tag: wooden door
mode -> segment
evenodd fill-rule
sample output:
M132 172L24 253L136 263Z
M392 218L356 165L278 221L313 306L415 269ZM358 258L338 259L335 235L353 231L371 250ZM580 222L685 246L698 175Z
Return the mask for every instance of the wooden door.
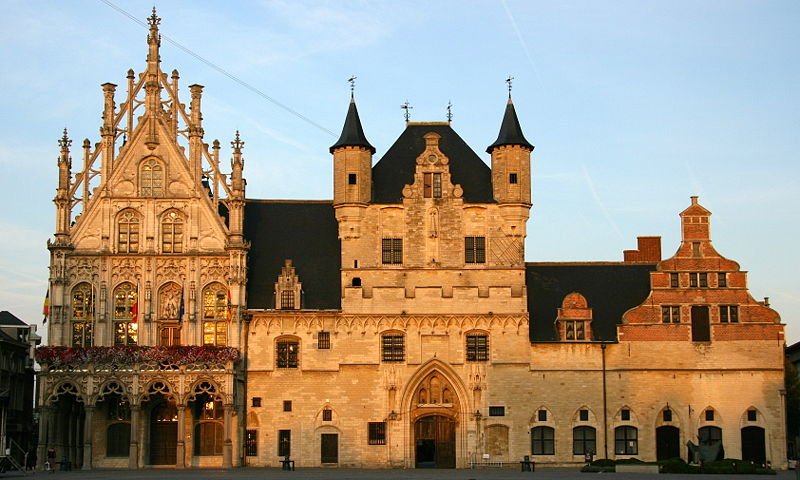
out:
M321 463L338 463L338 434L321 434L320 441Z
M656 429L656 452L657 460L665 460L680 457L680 431L677 427L671 426L661 426Z
M450 418L438 415L434 415L421 418L415 423L415 442L416 452L415 463L417 468L455 468L455 422Z

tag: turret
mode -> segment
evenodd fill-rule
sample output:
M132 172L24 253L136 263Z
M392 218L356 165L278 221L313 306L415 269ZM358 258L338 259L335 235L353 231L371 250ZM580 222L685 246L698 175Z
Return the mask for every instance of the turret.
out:
M55 235L57 244L64 244L68 243L71 212L70 192L71 186L71 164L70 147L72 143L67 134L67 130L64 129L62 138L58 142L60 149L60 154L58 158L58 166L59 172L57 192L54 202L57 207L57 214Z
M240 138L239 132L237 129L234 140L230 143L233 149L233 155L231 161L231 168L232 168L230 180L231 196L228 203L229 209L229 223L230 243L233 245L241 245L243 242L243 216L245 193L245 188L246 182L243 175L244 160L242 154L242 149L245 143Z
M494 199L500 203L521 203L531 205L531 180L530 157L534 147L525 139L520 126L510 94L509 96L501 126L497 139L486 150L491 156L492 180Z
M353 96L352 95L342 132L340 137L334 145L330 147L330 152L333 156L334 168L334 206L356 203L365 204L371 202L371 195L372 181L371 177L372 167L372 156L375 152L375 148L367 141L363 131Z

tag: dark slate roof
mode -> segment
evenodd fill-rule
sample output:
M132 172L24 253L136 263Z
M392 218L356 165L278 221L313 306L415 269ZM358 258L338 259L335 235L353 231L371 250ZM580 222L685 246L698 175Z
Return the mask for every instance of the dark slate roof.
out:
M592 328L594 341L616 341L616 324L621 323L622 315L629 309L639 305L645 300L650 291L650 282L649 273L656 270L656 264L629 264L608 262L606 263L526 263L526 280L528 291L528 307L530 318L530 342L546 342L558 340L554 324L558 311L566 294L577 291L585 297L593 315Z
M273 201L248 199L245 206L244 235L251 244L248 257L247 306L253 309L271 309L275 307L274 296L274 285L287 258L291 259L301 283L303 292L301 307L307 309L341 309L341 246L338 237L338 226L331 201Z
M416 165L416 159L425 149L424 135L430 132L434 132L440 135L439 148L450 160L450 170L453 183L462 185L464 202L473 203L494 203L492 187L491 170L453 129L448 124L440 123L425 124L421 123L409 123L405 130L373 168L372 175L373 184L372 199L373 203L383 204L402 203L402 189L407 184L412 184Z
M362 127L354 99L351 96L351 100L341 135L335 144L329 148L332 154L336 148L348 146L359 146L367 148L374 154L376 150L367 140L363 131Z
M500 130L497 138L494 143L487 148L487 153L491 153L494 148L506 145L519 145L533 150L534 146L527 141L524 136L511 98L509 97L506 107Z
M26 326L28 325L14 315L7 311L0 311L0 325L11 326Z

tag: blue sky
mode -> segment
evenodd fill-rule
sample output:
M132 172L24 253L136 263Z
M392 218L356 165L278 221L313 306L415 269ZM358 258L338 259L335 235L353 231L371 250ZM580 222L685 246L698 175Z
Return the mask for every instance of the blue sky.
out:
M513 98L527 139L537 146L533 156L533 206L526 247L528 261L620 260L624 249L635 248L636 235L660 235L665 258L678 249L680 212L695 194L712 213L712 237L719 252L741 264L755 299L767 296L786 322L789 342L800 341L800 291L797 280L800 189L800 1L381 1L171 1L156 3L162 20L162 70L179 69L186 104L188 84L204 84L203 110L206 142L218 138L226 148L238 128L244 138L248 198L332 198L330 146L340 132L349 97L348 77L357 74L356 99L366 135L381 156L404 129L401 102L410 101L414 121L443 121L448 102L453 102L453 128L488 162L484 149L497 135L507 93L504 78L514 76ZM41 322L41 306L48 276L46 241L54 231L57 140L66 126L77 147L85 137L98 142L103 82L120 84L119 104L128 68L145 69L146 30L101 0L49 1L4 1L0 44L0 171L5 182L0 197L7 208L0 217L0 306L29 322ZM236 82L171 43L171 39L315 123L308 123ZM152 1L107 0L143 21L150 13ZM73 166L80 166L80 148L73 148Z

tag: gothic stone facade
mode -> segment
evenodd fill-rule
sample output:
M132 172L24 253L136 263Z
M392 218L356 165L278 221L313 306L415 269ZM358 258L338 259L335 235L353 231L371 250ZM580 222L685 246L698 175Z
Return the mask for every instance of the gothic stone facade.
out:
M287 454L300 466L415 467L463 467L486 462L516 463L525 455L540 463L581 464L586 453L609 458L689 458L687 441L704 446L703 453L785 465L783 390L783 327L777 313L748 294L746 272L716 252L710 241L710 213L694 199L681 214L682 242L675 256L662 261L659 237L640 237L638 250L626 251L623 262L524 263L524 243L531 204L531 144L525 139L510 97L496 141L489 148L491 168L445 122L411 123L374 166L375 149L366 139L353 99L340 138L332 147L334 201L244 200L242 143L236 135L229 175L220 172L219 144L203 145L199 86L193 84L188 112L178 100L178 72L167 78L158 64L158 18L150 18L148 67L138 78L129 73L128 99L116 109L113 84L104 84L105 104L100 144L84 143L84 169L71 179L69 140L62 137L56 238L52 241L50 344L77 347L136 345L141 353L122 361L85 354L83 362L51 361L42 372L40 460L51 446L84 467L243 465L277 466ZM81 200L82 212L75 218L71 198ZM145 345L198 346L148 350ZM151 358L167 350L175 358Z

